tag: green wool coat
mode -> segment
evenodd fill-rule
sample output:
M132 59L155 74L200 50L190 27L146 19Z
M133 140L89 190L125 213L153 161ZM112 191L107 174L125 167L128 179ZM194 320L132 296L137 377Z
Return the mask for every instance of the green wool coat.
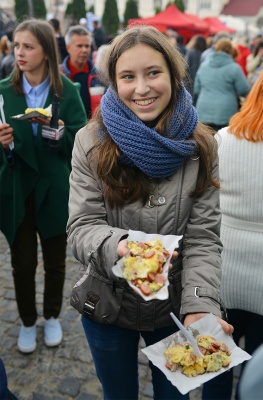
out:
M59 144L58 152L52 152L41 134L43 125L38 125L37 137L33 136L32 125L28 120L15 120L10 117L26 112L27 105L25 96L16 94L11 85L11 77L0 81L0 92L4 99L4 109L6 120L14 129L14 148L11 159L7 159L3 149L0 145L0 229L6 237L10 245L13 243L16 231L25 216L25 202L29 195L34 191L35 199L35 219L38 231L44 239L65 233L68 214L69 176L71 169L71 155L76 132L86 124L86 113L79 92L79 88L66 77L62 75L63 87L63 96L60 100L60 107L59 118L64 121L65 126L64 135ZM52 94L49 93L44 109L52 103Z

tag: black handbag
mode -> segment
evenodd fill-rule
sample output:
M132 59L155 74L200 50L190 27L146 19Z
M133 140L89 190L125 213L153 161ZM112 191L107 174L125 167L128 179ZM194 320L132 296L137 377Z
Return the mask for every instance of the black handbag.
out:
M113 324L116 320L119 314L122 302L124 288L125 282L119 281L111 280L95 271L92 266L91 261L88 266L82 266L80 269L80 273L76 283L73 288L70 301L70 305L76 309L81 314L88 318L90 318L99 323L109 324Z

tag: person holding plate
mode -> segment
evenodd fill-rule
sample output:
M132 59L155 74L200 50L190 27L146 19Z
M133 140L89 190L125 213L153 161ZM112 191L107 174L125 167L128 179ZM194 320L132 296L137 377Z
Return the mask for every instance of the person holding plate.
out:
M68 201L71 155L75 134L86 122L86 115L77 86L59 72L59 56L53 30L50 24L43 20L32 19L24 21L15 28L13 39L16 62L14 70L10 76L0 82L0 90L2 101L0 131L0 228L10 245L16 300L22 324L19 331L18 348L22 353L29 353L35 350L37 331L36 325L38 313L36 302L36 294L35 277L37 265L38 236L41 243L43 255L43 264L45 273L43 314L44 318L44 339L47 346L56 346L62 341L62 329L58 318L61 310L65 275L66 240L66 224L68 216ZM50 126L52 120L43 116L25 120L13 119L12 116L25 113L26 108L46 108L50 105L55 94L59 96L60 107L58 125L64 127L64 135L55 146L42 137L42 125Z
M68 242L75 256L87 270L81 282L93 282L87 293L81 292L82 284L78 283L79 291L71 300L71 304L77 309L82 294L85 299L82 314L82 322L92 354L98 376L102 385L105 399L138 399L138 346L141 336L148 347L175 332L176 328L169 312L175 313L186 326L210 313L216 315L226 333L232 333L233 327L223 320L219 292L221 273L221 255L222 245L219 237L220 221L217 144L210 129L199 122L191 97L184 87L185 66L182 58L161 32L152 27L134 27L117 36L111 44L101 67L102 75L108 88L93 119L77 133L74 145L70 181L69 218L67 226ZM141 231L147 234L172 235L183 235L177 252L173 252L172 264L168 276L168 298L164 300L155 299L147 301L130 287L125 279L117 277L111 270L118 260L128 254L128 230ZM150 363L155 399L188 399L188 395L182 396L157 367Z

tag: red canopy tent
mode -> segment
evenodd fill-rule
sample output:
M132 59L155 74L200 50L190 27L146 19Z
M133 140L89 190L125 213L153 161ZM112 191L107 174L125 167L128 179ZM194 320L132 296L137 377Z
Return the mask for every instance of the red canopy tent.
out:
M157 29L161 32L165 32L168 29L166 25L150 22L151 23L147 23L144 21L142 22L138 21L142 19L143 18L140 18L136 19L129 19L128 24L128 28L130 28L134 26L142 25L146 25L155 27ZM144 18L143 20L145 20Z
M164 31L164 26L167 29L172 29L181 34L187 39L191 38L195 34L200 33L200 34L204 32L204 23L201 27L200 21L195 20L186 14L181 12L174 4L168 6L165 10L158 14L152 17L148 18L144 18L130 19L128 22L128 27L136 25L146 25L155 26L158 30Z
M196 29L198 29L200 34L202 33L207 36L210 34L209 26L207 22L200 18L196 15L187 13L184 14L195 24Z
M208 17L203 20L207 23L209 27L210 35L215 35L219 32L224 31L231 33L235 33L235 29L227 26L220 21L217 17Z

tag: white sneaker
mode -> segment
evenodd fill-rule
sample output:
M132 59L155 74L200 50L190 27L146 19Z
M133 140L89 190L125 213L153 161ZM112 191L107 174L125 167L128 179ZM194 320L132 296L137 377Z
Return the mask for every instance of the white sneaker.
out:
M59 345L61 343L63 336L61 325L58 319L52 317L49 319L45 319L44 326L44 339L46 346L51 347Z
M17 346L18 344L18 349L23 353L29 353L33 352L36 348L36 325L34 325L30 327L26 327L22 324L20 329Z

